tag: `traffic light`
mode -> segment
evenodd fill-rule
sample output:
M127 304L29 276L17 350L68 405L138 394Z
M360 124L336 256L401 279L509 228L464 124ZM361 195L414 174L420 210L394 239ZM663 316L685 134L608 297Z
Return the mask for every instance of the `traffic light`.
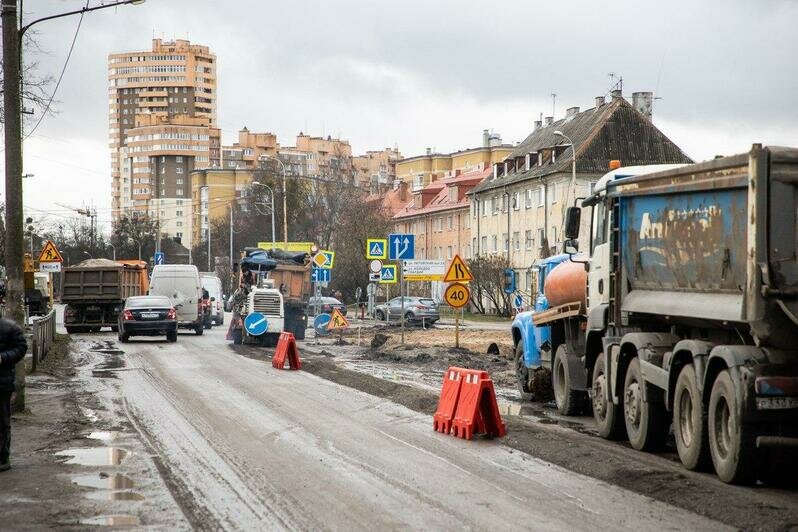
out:
M504 269L504 292L508 294L512 294L516 289L516 275L514 269Z

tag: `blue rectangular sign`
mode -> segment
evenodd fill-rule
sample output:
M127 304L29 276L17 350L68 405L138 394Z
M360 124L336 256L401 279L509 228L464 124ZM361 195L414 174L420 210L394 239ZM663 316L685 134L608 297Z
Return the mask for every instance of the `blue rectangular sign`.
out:
M153 261L154 265L161 265L165 264L165 256L164 252L155 252L154 254Z
M414 241L415 235L411 234L390 234L388 241L389 260L410 260L414 259Z
M331 270L324 268L312 268L311 273L311 281L315 283L330 282L331 280Z

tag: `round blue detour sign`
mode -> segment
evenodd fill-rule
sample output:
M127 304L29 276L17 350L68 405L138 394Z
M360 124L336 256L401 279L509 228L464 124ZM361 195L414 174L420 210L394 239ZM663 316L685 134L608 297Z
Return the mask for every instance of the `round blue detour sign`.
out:
M313 324L314 329L319 336L324 336L329 334L327 327L331 319L331 314L320 314L315 317Z
M254 312L246 316L244 322L244 326L248 334L254 336L258 336L263 334L267 331L268 325L267 319L262 313Z

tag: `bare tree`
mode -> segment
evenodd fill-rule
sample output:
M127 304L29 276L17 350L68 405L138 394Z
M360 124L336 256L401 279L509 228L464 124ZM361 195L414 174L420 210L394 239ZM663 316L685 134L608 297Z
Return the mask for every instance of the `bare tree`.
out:
M54 104L59 102L52 100L48 90L54 81L54 77L50 75L41 76L38 72L40 63L34 58L44 53L36 39L36 32L30 29L23 37L23 49L21 69L21 76L22 80L21 93L23 100L23 110L28 109L38 110L43 113L54 113ZM0 124L2 124L4 115L2 98L0 98ZM0 92L2 92L2 85L4 81L2 77L2 60L0 60ZM26 61L29 56L35 59ZM0 53L2 48L0 45Z
M480 314L485 314L489 303L496 312L503 316L509 316L511 308L510 303L510 296L504 292L504 270L510 267L507 257L503 255L480 255L468 261L468 266L474 278L471 284L471 302Z

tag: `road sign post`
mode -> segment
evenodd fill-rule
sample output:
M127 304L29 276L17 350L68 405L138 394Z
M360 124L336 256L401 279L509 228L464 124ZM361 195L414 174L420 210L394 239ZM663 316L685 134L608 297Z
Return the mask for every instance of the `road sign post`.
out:
M452 283L447 288L444 295L445 302L455 309L462 309L467 305L470 298L470 291L468 287L465 283L473 280L473 276L465 263L459 255L455 255L444 277L444 281ZM455 315L455 347L459 349L459 327L460 321L459 316Z
M405 289L403 277L403 270L402 261L416 258L414 252L415 248L414 243L415 235L411 234L390 234L388 240L388 247L389 259L399 261L399 277L401 309L401 343L404 344L405 336L405 319L404 315Z

